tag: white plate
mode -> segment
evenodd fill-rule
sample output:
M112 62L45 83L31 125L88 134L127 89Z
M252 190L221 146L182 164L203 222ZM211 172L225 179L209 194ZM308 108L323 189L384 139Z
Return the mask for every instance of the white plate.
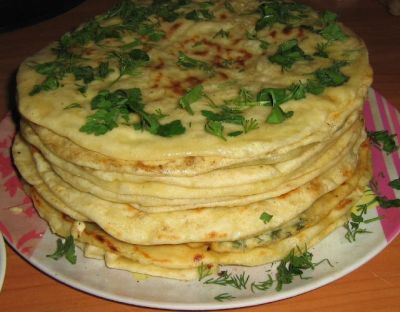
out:
M250 277L246 289L238 290L229 286L207 285L200 281L185 282L152 277L144 280L139 276L124 271L105 269L103 261L84 258L81 252L77 251L78 256L77 265L71 265L65 259L55 261L45 256L54 251L57 237L49 231L46 224L37 215L29 199L24 193L12 166L9 151L15 127L8 115L0 124L0 182L3 187L0 191L0 229L12 247L29 262L44 272L68 285L97 296L129 304L158 308L202 310L241 307L265 303L283 299L307 292L331 282L349 273L369 260L382 250L400 232L400 209L391 209L373 208L368 211L367 217L385 216L383 220L366 225L371 234L359 235L356 242L350 244L344 237L346 230L342 228L338 229L316 247L310 250L313 254L315 262L327 258L332 263L333 267L324 262L313 271L306 271L305 276L313 277L309 279L294 278L293 283L284 286L280 293L273 288L266 291L251 291L250 283L265 280L269 270L273 275L276 266L267 265L253 268L233 267L223 268L234 274L244 273ZM386 129L390 132L400 134L399 113L378 94L371 90L364 113L368 130ZM400 158L398 152L388 155L372 148L374 175L381 194L389 198L399 198L399 192L387 186L388 182L400 176ZM221 302L214 299L218 294L226 293L235 298Z
M1 291L4 280L6 269L6 252L5 245L3 237L0 232L0 291Z

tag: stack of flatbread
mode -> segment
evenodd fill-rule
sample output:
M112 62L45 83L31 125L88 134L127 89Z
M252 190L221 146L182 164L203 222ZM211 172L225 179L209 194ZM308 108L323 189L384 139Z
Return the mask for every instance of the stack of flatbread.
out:
M370 177L370 162L361 112L363 103L372 75L364 43L337 21L333 12L318 13L306 6L286 1L179 1L144 3L125 1L106 13L77 28L24 62L18 73L19 110L22 115L20 129L13 146L15 163L28 186L28 190L38 212L48 223L53 232L63 237L71 236L84 247L86 256L102 258L108 267L176 279L196 279L199 266L218 271L218 265L256 266L281 259L295 248L311 247L347 221L351 207L359 200Z

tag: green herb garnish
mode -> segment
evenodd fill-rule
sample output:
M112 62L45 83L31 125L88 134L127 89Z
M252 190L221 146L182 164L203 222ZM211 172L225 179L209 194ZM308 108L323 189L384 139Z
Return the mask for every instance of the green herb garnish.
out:
M287 25L291 25L295 21L300 20L307 15L304 14L310 9L305 5L301 4L292 2L288 2L279 0L268 0L266 1L262 1L259 7L259 11L261 16L259 20L256 22L255 29L257 32L267 27L270 27L276 23L279 23Z
M230 0L225 0L224 3L224 7L231 13L236 13L236 12L231 3L230 4Z
M277 52L273 55L267 58L273 63L275 63L281 66L283 70L287 70L291 68L293 64L299 61L307 60L311 60L313 58L310 56L305 54L303 50L299 47L297 39L291 39L279 45Z
M266 120L267 123L272 124L279 124L293 116L294 112L292 111L284 112L282 109L279 105L274 105L271 111Z
M220 302L226 301L227 300L231 300L235 298L237 298L227 293L222 293L213 298Z
M81 104L77 103L72 103L68 105L63 108L65 110L75 108L80 108L82 107Z
M210 267L206 264L202 263L197 267L198 273L198 281L200 281L204 279L206 277L212 275L212 273Z
M193 69L199 69L205 71L210 76L214 75L214 70L213 66L208 63L207 62L195 59L188 56L184 53L180 51L179 52L177 64L182 67L184 68Z
M274 282L274 281L271 275L269 273L268 275L268 279L264 280L266 281L257 282L253 282L251 285L251 290L254 294L255 291L253 290L256 289L260 291L265 291L271 288Z
M208 21L213 19L214 17L213 13L206 9L201 9L199 10L193 10L186 14L185 17L186 19L196 21Z
M224 135L224 127L221 121L207 120L207 121L205 125L205 131L226 141L226 139Z
M194 114L194 113L191 107L191 104L199 100L203 97L204 91L204 89L202 85L198 85L192 89L187 92L184 96L180 98L179 103L180 106L192 115Z
M314 75L319 84L325 87L336 87L342 85L349 80L349 77L343 74L340 70L340 68L348 64L346 63L348 62L340 61L342 62L337 62L330 66L331 67L323 68L319 69L314 72Z
M400 190L400 177L398 178L393 180L389 182L389 186L397 190Z
M142 50L138 49L134 49L128 52L113 52L112 56L118 60L119 66L119 70L120 74L118 79L124 75L128 75L133 76L138 74L140 68L148 64L150 60L150 58L148 54Z
M377 195L376 199L380 207L385 209L390 208L396 208L400 207L400 199L394 198L396 199L388 199L385 197L378 197Z
M325 41L327 42L319 43L316 46L316 52L312 55L317 56L323 58L327 58L329 57L327 52L326 50L330 43L330 41Z
M347 231L345 237L349 242L353 242L356 240L356 236L359 234L372 233L365 228L361 228L361 225L373 222L382 219L381 217L377 217L369 219L364 219L364 215L367 213L368 207L377 201L377 196L367 203L358 205L356 208L356 212L351 212L351 220L347 222L344 226Z
M267 213L268 212L263 212L260 216L260 220L262 220L264 224L266 224L271 221L271 220L273 216Z
M101 91L92 99L91 104L92 110L96 110L94 114L88 116L85 124L80 129L81 132L97 135L102 135L119 126L119 120L121 119L128 123L130 119L130 115L134 114L139 118L139 122L133 125L136 130L145 130L153 134L165 137L169 137L182 134L186 131L179 119L166 124L160 124L159 120L163 117L156 113L147 113L144 109L144 105L140 88L134 88L130 89L120 89L113 92L106 90Z
M312 263L313 254L307 251L307 249L303 251L297 246L297 250L292 249L290 253L283 259L281 261L277 269L276 278L277 283L276 288L277 292L281 290L284 284L290 284L295 276L300 276L301 279L308 279L305 277L303 277L304 270L308 270L309 269L314 270L316 266L317 266L326 260L331 267L329 260L325 259L317 263ZM298 254L294 253L297 252Z
M202 115L211 121L215 121L228 123L235 124L242 124L244 121L244 117L237 112L224 108L226 109L224 109L218 113L212 112L213 111L203 110L201 111Z
M222 29L221 29L212 37L215 38L219 37L222 38L229 38L229 32Z
M367 135L370 140L374 146L375 146L379 149L384 151L388 154L398 150L399 146L397 145L395 140L396 134L389 134L387 130L381 130L379 131L371 132L367 132Z
M75 264L77 259L76 255L75 254L75 248L74 239L71 235L66 238L64 242L60 239L57 239L57 246L56 251L52 254L51 255L47 255L47 257L57 260L64 256L71 264Z
M212 278L208 279L203 283L206 284L214 284L222 286L230 286L240 290L241 289L246 289L248 281L249 281L249 275L246 275L243 271L239 276L238 274L234 275L225 271L222 271L217 278Z

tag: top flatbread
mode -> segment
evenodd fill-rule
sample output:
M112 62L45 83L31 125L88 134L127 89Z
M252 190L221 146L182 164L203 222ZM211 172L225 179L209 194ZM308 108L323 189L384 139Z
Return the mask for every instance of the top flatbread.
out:
M113 47L131 42L133 38L146 39L134 32L124 31L119 39L109 38L98 43L88 42L83 47L83 65L97 66L107 60L114 71L104 79L96 80L88 84L85 94L79 92L77 86L82 83L69 74L65 76L59 88L30 95L35 85L42 83L45 76L35 71L34 65L54 61L56 44L52 44L24 62L18 74L19 109L25 118L87 149L118 160L163 162L177 158L182 169L189 167L187 157L193 157L189 163L206 162L206 166L227 159L235 159L239 162L264 155L288 152L293 147L324 141L344 123L350 114L360 109L366 90L371 82L371 71L368 61L368 54L363 43L347 29L341 26L342 31L349 37L345 40L332 41L329 46L329 58L312 57L308 60L294 63L290 70L282 70L281 66L270 62L267 58L276 52L279 45L291 39L297 39L300 48L308 55L312 56L318 43L326 42L317 32L295 27L289 31L281 24L274 24L257 32L257 37L270 43L266 50L260 49L258 40L249 40L245 32L252 32L260 15L257 10L250 14L240 14L257 5L256 1L247 2L233 1L232 5L237 13L230 12L221 1L212 5L213 19L195 21L183 17L200 5L195 2L181 8L182 16L172 22L161 21L160 30L165 31L165 37L154 43L142 45L150 57L149 64L140 69L140 74L135 76L125 75L118 79L119 71L116 59L111 57L107 46ZM243 114L245 118L256 118L260 128L240 136L229 138L225 141L206 132L204 126L206 118L201 114L201 110L210 110L210 102L204 97L192 104L195 113L191 115L178 105L179 99L188 90L201 83L209 98L218 105L235 98L242 87L255 93L266 87L288 87L293 83L306 82L317 69L327 67L338 61L349 62L340 69L350 79L341 86L327 88L321 95L308 94L304 99L290 101L284 104L285 111L294 111L294 116L279 124L269 124L264 121L271 110L270 106L257 106L246 109ZM108 89L112 91L134 87L141 89L146 110L152 113L158 109L168 115L163 121L181 120L186 130L184 134L167 138L136 130L123 124L103 135L95 136L79 131L91 113L90 102L99 90ZM215 66L215 74L211 76L199 69L186 69L177 65L180 50L191 57L214 65L217 59L229 59L236 65L229 67ZM307 14L307 23L314 25L321 18L311 9ZM120 23L119 18L98 19L99 24L112 25ZM229 31L229 37L225 38L216 35L221 29ZM79 103L81 108L63 109L72 103ZM193 47L197 42L202 42L204 47Z

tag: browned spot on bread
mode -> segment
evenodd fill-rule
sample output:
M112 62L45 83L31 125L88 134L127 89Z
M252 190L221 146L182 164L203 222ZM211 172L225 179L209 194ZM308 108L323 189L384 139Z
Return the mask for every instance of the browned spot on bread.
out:
M63 213L62 214L62 219L70 223L71 223L75 220L73 219L69 216Z
M228 75L223 72L218 72L218 74L222 79L227 80L229 78Z
M205 39L204 38L201 42L211 48L215 48L218 53L221 53L223 49L222 46L217 43L209 41L210 40Z
M201 56L205 56L210 52L207 50L203 50L201 51L194 51L193 54Z
M287 26L283 29L283 33L286 35L290 35L292 33L293 29L291 26Z
M154 69L159 70L163 68L165 64L164 64L163 60L159 60L161 61L157 64L153 66Z
M245 66L245 62L252 58L253 55L247 51L243 49L240 50L240 51L242 55L242 56L236 59L236 63L239 64L239 65L244 67Z
M269 35L273 38L275 38L277 33L275 30L273 31L271 31Z
M196 254L193 259L195 263L196 262L202 262L200 261L204 258L203 255L199 254Z
M290 197L291 196L295 193L299 191L297 190L300 188L295 188L297 189L294 189L290 191L285 193L278 196L277 199L282 200L283 200Z
M221 20L225 20L227 17L228 16L224 13L221 13L223 14L219 14L221 15L219 16Z
M189 88L192 88L202 83L203 81L203 80L193 76L190 76L186 78L185 81L188 84ZM186 160L185 161L186 163Z
M224 238L228 235L225 233L219 233L215 231L213 231L209 232L206 236L206 239L214 240L218 238Z
M156 169L161 169L162 167L161 165L157 166L150 166L145 164L141 161L137 161L136 164L138 168L144 171L149 172L153 172L155 171L157 172L160 171Z
M175 94L179 95L183 95L185 94L185 90L182 85L180 81L172 81L170 87L170 88Z
M336 207L335 209L339 210L347 208L350 204L352 204L353 201L350 199L346 198L339 202L339 203Z
M312 181L311 180L309 184L309 188L312 192L313 191L317 193L321 190L322 187L321 182L313 180Z
M182 23L181 22L177 22L177 23L172 24L171 28L168 31L168 36L174 35L173 34L177 29L181 27Z
M186 156L184 159L184 161L185 165L190 166L192 166L195 162L195 157L193 156Z

